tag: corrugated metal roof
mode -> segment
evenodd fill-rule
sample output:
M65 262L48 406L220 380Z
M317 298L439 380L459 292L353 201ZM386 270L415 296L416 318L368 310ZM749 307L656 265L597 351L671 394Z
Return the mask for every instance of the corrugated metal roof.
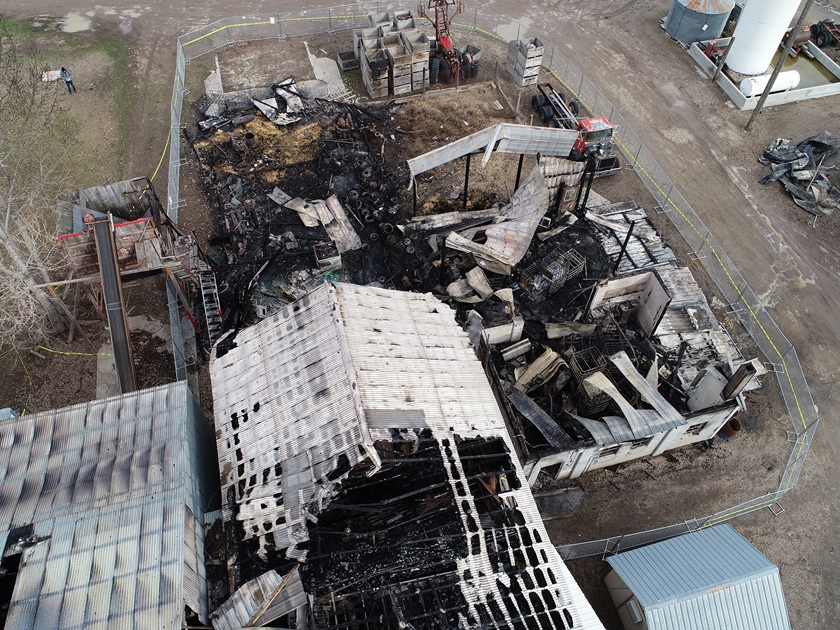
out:
M467 334L456 324L452 310L433 296L343 284L326 285L237 336L236 347L211 362L223 497L231 486L237 505L224 505L226 521L232 520L235 511L246 536L258 539L261 549L286 552L287 557L304 558L294 552L296 544L308 539L307 521L325 510L337 489L335 473L340 456L346 457L351 467L366 457L372 463L371 478L381 466L374 442L394 439L386 418L393 417L398 428L413 420L433 435L442 451L457 440L501 438L508 453L516 453L484 371L469 342ZM522 519L516 534L503 527L484 524L485 536L466 536L476 500L462 480L466 475L454 448L447 448L452 466L443 466L463 529L467 556L455 558L457 587L472 611L504 600L499 585L520 579L489 560L488 541L511 550L529 539L528 569L553 578L541 589L518 582L517 588L534 591L529 595L568 609L577 630L603 627L549 540L527 482L504 493L504 501L515 507ZM517 617L535 624L537 611L528 609L523 597ZM509 459L517 480L527 479L515 455ZM499 627L513 625L510 611L500 610Z
M469 135L409 160L408 163L412 177L464 156L484 150L482 165L487 163L494 151L521 154L567 157L570 153L573 145L578 136L577 131L564 129L536 127L506 123L501 123Z
M698 13L714 15L728 13L734 8L734 0L674 0L677 2Z
M32 524L34 540L26 542L5 627L120 628L180 628L185 604L207 619L203 555L203 510L208 502L213 469L205 466L203 476L196 464L199 449L213 449L210 429L191 397L184 381L134 393L0 422L0 493L0 530L5 541L13 528Z
M710 628L726 628L730 630L788 630L790 625L777 567L727 524L702 530L607 558L609 563L637 598L644 610L649 630L706 630Z
M294 567L288 575L281 577L276 571L271 570L244 584L223 605L213 612L213 626L215 630L238 630L245 627L263 626L307 604L308 599L300 578L298 568Z
M676 256L655 229L644 210L637 207L627 208L624 203L606 205L589 209L590 212L617 224L628 224L635 221L634 230L619 264L619 273L623 273L675 262ZM627 233L616 230L598 230L598 237L606 252L613 260L617 258L622 250Z

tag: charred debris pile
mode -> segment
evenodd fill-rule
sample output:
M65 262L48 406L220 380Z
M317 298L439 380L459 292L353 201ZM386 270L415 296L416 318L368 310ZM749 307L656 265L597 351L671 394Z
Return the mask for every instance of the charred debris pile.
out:
M216 352L221 355L234 343L237 329L271 314L328 280L410 291L430 292L450 304L484 356L511 417L520 419L519 443L528 459L545 449L556 450L592 443L592 434L580 419L622 415L617 398L591 386L591 376L636 409L650 409L609 357L626 354L635 371L648 377L672 407L687 414L692 381L679 372L681 363L704 351L695 343L659 344L649 323L640 326L641 297L633 295L592 308L592 299L604 279L674 263L673 254L658 236L643 211L631 203L610 204L595 193L582 163L556 158L540 158L506 204L477 195L436 203L427 214L417 214L416 186L412 191L402 143L408 134L394 122L401 104L363 105L299 97L291 80L272 87L272 95L252 98L200 122L198 133L186 134L201 167L202 181L210 200L213 226L207 257L216 276L227 335ZM424 194L447 177L438 170L421 175ZM660 319L670 299L662 288L664 302L656 307Z
M759 158L760 162L770 167L773 171L759 181L763 184L779 181L797 205L816 217L830 215L840 204L840 190L828 176L828 172L837 170L838 139L825 131L817 135L809 137L794 145L789 139L778 138L767 147Z
M414 278L411 247L398 240L394 227L408 180L393 153L400 140L390 124L397 105L364 106L318 99L296 99L300 104L291 117L280 95L295 87L286 82L282 88L275 86L277 100L257 98L227 104L226 110L213 118L202 120L194 135L184 132L200 166L201 178L211 209L212 231L208 238L207 259L216 276L225 330L235 329L273 312L339 272L357 282L401 283L412 289ZM271 120L262 110L275 106L283 116Z

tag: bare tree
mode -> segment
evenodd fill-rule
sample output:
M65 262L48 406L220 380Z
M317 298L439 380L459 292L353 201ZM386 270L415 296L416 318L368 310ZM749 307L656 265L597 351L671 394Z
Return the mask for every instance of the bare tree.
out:
M58 231L56 197L69 186L62 166L68 158L76 126L67 116L54 85L41 81L45 65L37 50L23 48L5 20L0 17L0 351L11 345L20 346L40 341L66 327L65 308L43 285L49 283L54 272L63 266L56 252L54 238Z

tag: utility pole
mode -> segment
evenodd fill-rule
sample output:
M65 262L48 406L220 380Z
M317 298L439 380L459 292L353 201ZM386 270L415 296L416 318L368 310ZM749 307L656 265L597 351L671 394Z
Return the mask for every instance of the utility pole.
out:
M792 48L794 40L802 26L814 0L807 0L796 25L791 32L784 50L775 67L768 83L758 103L745 127L745 131L750 131L753 123L761 111L780 72L785 61L788 57Z

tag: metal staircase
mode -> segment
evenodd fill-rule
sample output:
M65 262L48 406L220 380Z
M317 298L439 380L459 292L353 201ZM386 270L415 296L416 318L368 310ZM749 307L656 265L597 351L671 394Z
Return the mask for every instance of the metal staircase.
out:
M197 270L203 302L208 334L211 346L216 342L221 335L223 328L221 310L217 286L214 272L207 266L203 264Z

